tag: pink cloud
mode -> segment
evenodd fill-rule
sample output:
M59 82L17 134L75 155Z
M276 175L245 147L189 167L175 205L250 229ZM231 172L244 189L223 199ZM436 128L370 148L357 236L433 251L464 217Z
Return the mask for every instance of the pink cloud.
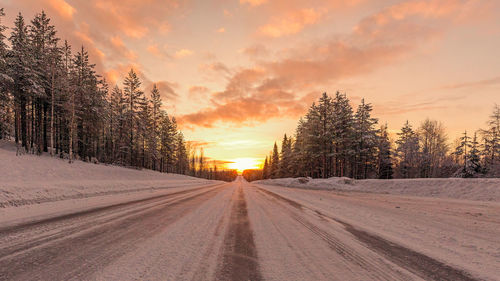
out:
M323 13L323 11L319 11L313 8L307 9L302 9L290 12L284 16L280 17L273 18L271 22L259 28L259 33L265 36L274 37L280 37L297 33L303 30L306 26L315 24L319 20Z
M419 0L400 3L363 18L355 27L352 33L341 36L335 36L312 43L299 45L281 52L283 56L278 60L258 61L255 66L225 72L231 74L224 91L212 93L211 98L212 106L195 113L182 116L180 120L188 124L209 127L218 122L227 122L235 124L256 124L272 118L296 117L304 113L312 100L325 90L325 87L339 80L368 73L393 63L410 54L419 46L440 35L444 28L453 22L453 15L466 8L466 1L456 1L452 0L432 1ZM407 105L406 110L421 110L432 108L425 104ZM429 26L429 21L441 24Z

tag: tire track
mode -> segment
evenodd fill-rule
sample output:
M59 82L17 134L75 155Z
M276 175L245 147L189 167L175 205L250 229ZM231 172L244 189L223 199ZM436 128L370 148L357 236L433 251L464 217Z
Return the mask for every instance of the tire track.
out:
M240 181L235 191L237 193L233 197L233 204L230 217L229 227L224 240L224 253L222 263L219 268L216 278L218 280L250 280L254 281L263 280L259 267L257 256L257 252L251 227L248 215L247 207L244 192Z
M339 239L331 234L315 225L303 217L292 211L287 210L287 213L291 218L299 223L318 237L327 243L328 247L337 253L341 257L347 261L350 264L354 265L369 274L370 279L379 280L408 280L408 276L396 270L392 269L388 272L389 266L381 267L380 263L375 263L371 261L359 254L352 248L348 246ZM279 202L285 202L291 205L295 208L301 211L305 210L303 206L296 202L286 198L284 199L278 198L272 193L262 189L257 190L266 196L271 195L271 200L279 199Z
M297 209L303 210L308 209L312 211L322 219L328 219L340 224L359 241L365 245L370 249L380 254L392 262L424 279L429 280L470 281L478 280L473 277L467 272L453 267L421 253L415 251L376 235L359 229L350 224L339 219L328 216L322 213L318 210L307 207L295 201L263 188L255 187L260 191L292 206ZM330 234L318 232L320 236L325 237Z
M217 187L171 200L141 209L124 217L120 216L110 221L94 223L94 227L72 232L63 231L60 238L39 245L35 245L18 253L0 258L0 280L60 280L91 279L92 274L103 268L113 260L128 252L133 251L137 244L161 231L170 224L178 220L217 194L223 187Z
M102 225L144 212L159 206L163 206L167 204L172 204L180 200L192 197L192 193L202 192L197 194L202 194L214 188L196 188L188 190L126 202L111 205L73 213L18 225L0 231L0 260L1 260L18 253L83 231L94 227L97 225Z

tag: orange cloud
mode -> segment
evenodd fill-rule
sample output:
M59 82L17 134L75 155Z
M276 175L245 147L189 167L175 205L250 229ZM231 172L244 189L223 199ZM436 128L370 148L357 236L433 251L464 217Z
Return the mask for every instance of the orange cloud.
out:
M222 27L218 29L215 31L219 33L224 33L226 31L224 27Z
M259 6L267 2L269 0L240 0L240 4L248 4L252 6Z
M159 44L152 44L147 47L147 51L153 55L157 57L164 58L171 58L171 55L164 49L166 49L166 45L162 48L157 45Z
M213 93L211 97L212 106L195 113L186 115L181 117L182 122L194 125L209 127L218 122L225 122L247 125L266 121L271 118L291 116L296 117L304 113L309 103L330 85L341 79L368 73L392 63L411 52L420 45L437 36L453 18L453 14L463 8L465 1L443 0L430 6L423 0L419 0L393 6L362 19L356 26L352 33L333 37L310 44L299 45L283 52L284 56L277 60L265 61L258 61L256 66L233 71L224 71L230 75L224 91ZM406 110L416 110L431 109L427 103L407 105ZM442 24L431 27L421 20L430 18ZM447 7L440 7L439 3Z
M203 86L193 86L189 88L188 93L190 98L197 98L202 97L208 94L209 93L209 89L207 87Z
M73 14L77 11L72 6L65 1L63 0L49 0L49 5L64 18L67 19L73 19Z
M265 46L261 44L256 44L258 45L254 45L241 50L240 51L240 52L253 58L262 57L269 55L270 52L269 51Z
M130 60L135 60L137 57L137 55L132 51L127 48L124 43L119 36L114 36L110 38L110 41L112 45L114 48L115 54L118 53Z
M192 55L193 53L194 52L188 49L181 49L175 52L175 57L178 58L184 58Z
M313 8L308 9L303 9L291 12L285 16L281 18L274 18L271 23L264 25L259 28L259 33L266 36L273 37L280 37L297 33L303 30L305 26L315 24L320 18L323 12L317 10Z

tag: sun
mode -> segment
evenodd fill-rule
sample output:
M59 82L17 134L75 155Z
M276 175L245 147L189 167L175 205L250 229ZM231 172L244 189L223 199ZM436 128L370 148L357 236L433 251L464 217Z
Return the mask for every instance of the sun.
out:
M235 169L241 174L244 170L251 169L259 169L261 164L261 160L256 158L238 158L234 159L231 159L227 166L230 169Z

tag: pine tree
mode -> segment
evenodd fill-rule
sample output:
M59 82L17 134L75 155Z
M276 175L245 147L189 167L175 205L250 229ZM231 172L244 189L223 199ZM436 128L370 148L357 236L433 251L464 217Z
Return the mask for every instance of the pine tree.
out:
M379 140L378 146L377 169L377 174L379 179L393 179L393 165L392 160L391 143L389 139L387 128L387 124L382 126L379 132L378 140Z
M292 165L293 158L292 157L292 142L291 138L287 138L286 133L283 138L282 145L281 153L281 157L279 171L279 175L281 178L292 177L291 169Z
M333 154L333 140L334 136L333 133L333 111L333 103L330 97L324 92L322 96L318 101L318 105L313 113L317 123L318 123L316 127L320 128L317 135L316 133L316 140L318 144L320 150L321 160L320 169L322 178L328 178L331 174L331 161Z
M47 138L48 118L48 113L49 103L51 106L51 120L54 118L55 94L55 85L58 61L60 58L60 49L57 45L59 39L56 35L56 31L54 26L50 24L50 20L43 10L31 21L31 25L29 29L29 34L31 46L31 54L34 61L34 70L38 78L40 84L43 90L39 95L33 97L35 105L36 121L35 132L37 148L38 152L47 151L48 142ZM50 131L53 135L53 122L51 121ZM51 137L51 146L53 146L53 137Z
M276 141L274 144L272 156L272 161L270 171L270 177L273 178L278 178L280 174L279 169L280 165L280 161L278 147L276 143Z
M470 144L470 147L468 160L470 169L477 175L477 174L485 172L481 164L481 161L479 148L479 144L477 140L477 133L474 133L474 136Z
M262 172L262 178L264 179L268 179L269 177L269 170L270 168L268 162L268 158L266 155L265 159Z
M176 154L176 173L182 174L186 174L188 173L188 169L189 163L188 155L183 134L180 131L177 135ZM215 164L214 167L214 173L217 174L217 168Z
M33 121L33 113L29 116L27 111L29 103L33 106L33 97L39 96L44 92L39 80L38 73L36 73L34 57L31 54L30 48L31 44L28 34L28 26L25 24L23 16L19 14L15 21L13 30L9 39L11 43L11 49L8 54L8 75L13 81L11 89L16 101L16 115L20 117L16 119L16 140L20 139L22 147L27 150L31 149L33 142L33 133L28 131L28 116ZM30 146L28 148L28 142L30 142ZM31 128L34 128L33 123ZM20 125L18 126L19 121Z
M138 165L136 157L137 151L135 148L135 141L137 137L136 133L138 129L138 114L141 105L144 101L143 93L140 89L141 84L140 80L135 71L132 68L125 79L124 84L124 95L127 100L127 104L128 104L126 113L127 119L127 124L129 140L128 145L129 165Z
M462 162L463 164L463 171L467 170L466 169L468 153L467 149L471 147L471 138L467 135L467 131L465 131L462 137L459 138L459 146L457 146L454 153L455 155L463 158Z
M337 92L334 100L333 101L333 113L334 119L333 128L334 148L333 171L333 176L346 176L350 168L349 161L354 155L353 145L354 139L353 124L354 120L352 108L346 95L339 92Z
M13 82L12 78L7 73L8 68L7 61L7 54L8 50L5 42L6 36L4 33L7 29L2 20L5 15L4 8L0 8L0 96L5 98L7 90L7 85Z
M488 128L480 131L484 144L483 150L482 154L484 155L485 168L492 170L494 175L500 175L500 106L495 103L493 111L487 123Z
M413 178L418 175L417 171L418 167L419 149L419 139L418 135L414 131L408 121L406 121L405 125L401 128L401 132L397 133L398 137L396 141L397 146L396 151L399 161L397 169L400 177L407 178Z
M8 73L7 56L7 46L5 42L6 37L4 33L7 28L3 23L3 17L5 16L4 9L0 7L0 140L5 136L10 135L11 131L11 118L12 120L11 108L13 108L13 102L10 95L8 91L9 85L11 85L13 81Z
M159 131L161 119L161 103L162 105L160 93L155 83L151 92L151 115L152 137L150 143L151 152L153 164L153 170L157 170L157 163L159 159L158 148L158 136L160 135Z
M205 178L206 176L206 172L205 161L206 161L204 156L204 152L203 148L200 148L200 154L198 160L198 166L199 172L198 177Z
M377 135L378 130L374 126L378 123L378 119L371 117L372 106L368 102L368 104L362 99L355 115L354 127L355 143L355 153L353 163L354 165L353 170L354 170L353 174L355 178L360 178L367 179L374 166L374 159L376 159L376 147L378 142Z

